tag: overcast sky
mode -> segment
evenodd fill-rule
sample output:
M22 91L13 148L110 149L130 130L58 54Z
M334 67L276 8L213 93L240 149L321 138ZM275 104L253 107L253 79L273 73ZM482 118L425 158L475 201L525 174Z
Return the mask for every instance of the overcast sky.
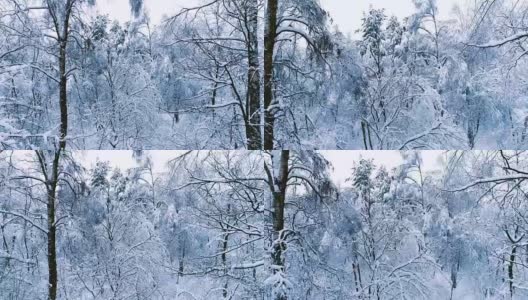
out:
M413 0L319 0L324 9L330 12L335 24L345 33L352 33L360 27L363 14L371 5L376 8L386 8L386 15L394 15L401 18L411 15L414 11ZM201 2L201 0L143 0L153 23L158 24L163 15L171 15L177 12L183 7L192 7ZM97 0L97 10L101 13L109 14L113 18L115 18L122 22L130 20L129 0ZM447 18L453 6L466 0L437 0L438 2L441 18Z
M172 15L178 12L183 8L193 7L203 1L200 0L144 0L144 4L153 23L158 25L163 15ZM123 22L127 21L131 19L129 0L97 0L97 10L101 13L110 15L111 17Z
M318 151L332 164L331 177L335 184L342 187L348 186L350 184L345 182L351 175L354 164L362 158L367 159L373 159L376 166L384 166L388 171L398 166L403 162L400 151L334 151ZM133 158L132 151L126 150L90 150L88 151L74 151L74 156L84 165L88 168L94 167L97 161L107 161L114 167L118 167L123 170L129 169L137 166L136 160ZM144 151L151 157L155 173L162 173L167 171L167 162L188 151L164 150ZM428 172L441 170L442 165L441 161L445 156L446 151L429 150L431 151L420 151L423 162L423 171ZM27 162L34 161L34 151L19 150L15 152L14 159Z
M335 24L339 27L342 32L348 33L352 33L361 27L361 20L364 12L368 10L370 6L377 8L385 8L385 13L389 16L395 16L401 19L409 16L415 12L415 8L412 0L319 0L323 8L327 10L333 19ZM465 1L466 0L437 0L441 19L445 19L448 18L455 4Z
M389 170L401 164L402 160L401 154L397 151L320 151L331 163L333 167L331 175L335 183L342 186L346 186L345 180L350 177L354 165L360 158L373 159L376 165L380 166L383 165ZM135 160L133 159L131 151L80 151L76 153L78 157L84 161L87 166L93 166L97 160L108 161L114 166L120 167L121 169L125 169L136 166ZM187 151L146 151L151 157L154 164L155 172L164 172L168 161ZM424 163L423 167L425 171L432 171L436 170L440 167L439 160L445 151L421 151L422 158Z

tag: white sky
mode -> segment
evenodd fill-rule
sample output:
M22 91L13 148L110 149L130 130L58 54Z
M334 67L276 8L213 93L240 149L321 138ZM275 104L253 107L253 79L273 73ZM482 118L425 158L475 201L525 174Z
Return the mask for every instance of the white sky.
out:
M327 10L334 21L334 24L338 25L341 31L345 33L354 33L361 25L361 20L364 12L368 10L371 5L374 8L385 8L385 14L389 16L395 16L401 19L409 16L415 12L415 8L412 0L319 0L323 8ZM462 3L467 0L437 0L440 15L440 19L448 19L454 5Z
M323 8L330 12L335 24L339 27L342 32L352 34L360 27L363 14L371 5L375 8L385 8L388 16L394 15L400 18L406 17L412 14L414 10L413 0L319 0ZM202 0L144 0L145 6L153 23L158 25L163 15L171 15L177 13L182 7L193 7L202 2ZM113 18L117 19L122 22L128 21L131 17L129 5L129 0L97 0L97 7L96 9L99 13L108 14ZM467 0L437 0L442 20L448 17L454 5L465 2Z
M378 166L385 166L388 171L395 167L399 166L403 162L402 157L399 151L320 151L325 157L325 158L331 162L333 169L331 173L332 178L337 185L346 186L345 180L351 176L353 166L355 162L362 158L367 159L373 159L375 164ZM423 161L423 170L427 172L438 170L441 165L439 161L445 151L420 151Z
M336 151L319 151L323 156L330 161L332 165L331 176L335 184L342 187L350 185L344 181L351 176L353 165L362 158L367 159L373 159L376 166L385 166L388 171L404 162L399 151ZM108 161L114 167L118 167L123 170L137 166L136 160L132 157L132 151L124 150L92 150L88 151L75 151L74 154L87 168L93 167L98 160L103 161ZM162 173L167 171L167 162L188 151L153 150L143 152L150 156L152 160L155 173ZM428 172L437 171L441 169L442 164L440 163L444 156L445 151L420 151L423 162L423 171ZM34 151L19 150L15 152L14 159L29 161L33 161L34 157Z
M183 8L193 7L202 2L199 0L144 0L144 4L153 23L158 25L163 15L167 15L169 16L178 12ZM109 14L111 18L117 19L121 22L125 22L131 19L129 0L96 0L97 6L96 10L100 13L105 14Z
M398 151L320 151L331 163L334 169L331 173L332 178L337 185L346 186L345 180L350 177L354 165L360 158L373 159L376 165L380 166L383 165L389 170L401 164L403 159ZM132 156L132 151L78 151L78 157L85 162L87 166L93 166L97 160L108 161L114 166L124 169L136 166L136 163ZM164 172L168 161L187 151L144 151L151 156L154 166L155 172ZM438 169L440 165L439 160L445 151L421 151L422 158L424 163L423 167L425 171L433 171Z

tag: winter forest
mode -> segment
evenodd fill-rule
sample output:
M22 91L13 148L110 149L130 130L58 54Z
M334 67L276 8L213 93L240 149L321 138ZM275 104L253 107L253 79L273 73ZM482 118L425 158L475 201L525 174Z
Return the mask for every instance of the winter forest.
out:
M439 11L437 0L408 0L414 7L414 13L399 19L383 8L373 7L363 12L357 32L341 32L324 5L335 0L205 0L165 16L160 22L152 23L145 5L151 0L129 0L130 20L119 23L108 15L94 13L95 0L0 0L0 149L58 149L62 143L72 149L248 149L252 150L305 149L411 150L416 149L528 149L527 61L528 33L528 0L461 0L446 13Z
M48 293L59 299L524 299L528 296L528 225L527 203L528 153L515 151L381 152L283 151L165 151L121 152L118 156L129 158L118 163L108 152L67 152L57 166L46 151L5 151L0 154L0 299L44 299ZM348 166L338 169L336 161Z
M244 300L429 300L528 300L528 0L0 0L0 300L173 300L239 299Z

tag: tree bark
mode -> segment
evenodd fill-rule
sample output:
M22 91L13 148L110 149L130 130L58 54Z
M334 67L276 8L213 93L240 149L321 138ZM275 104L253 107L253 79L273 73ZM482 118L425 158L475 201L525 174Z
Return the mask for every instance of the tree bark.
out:
M47 7L53 17L57 34L59 47L59 92L60 116L61 120L60 127L60 132L59 149L65 149L68 130L68 113L67 90L68 73L66 68L67 52L67 46L69 35L69 31L70 19L75 1L67 0L63 17L62 33L59 24L59 18L57 18L57 12L53 12L53 7Z
M514 277L514 268L516 256L517 247L515 246L513 246L510 256L510 261L508 267L508 273L509 285L510 295L512 298L513 300L514 288L514 283L513 285Z
M516 226L513 235L513 237L508 230L505 230L506 235L511 243L512 243L512 249L511 253L509 257L508 272L508 276L510 295L513 299L514 291L514 271L517 249L518 245L516 244L519 243L524 238L524 234L520 237L518 237L519 226Z
M59 179L61 148L53 154L51 174L48 174L46 154L42 151L37 151L36 153L40 166L43 175L46 183L47 197L47 231L48 229L47 238L47 251L48 273L48 300L57 300L58 275L57 264L56 241L56 208L57 202L56 196Z
M60 115L61 119L60 128L60 133L59 148L64 149L66 146L66 140L68 128L68 117L67 94L67 85L66 62L66 40L61 40L59 44L60 49L59 52L59 70L60 74L59 89Z
M55 191L49 191L48 196L47 210L48 218L48 232L47 239L48 261L48 273L49 277L48 284L48 299L55 300L57 295L58 275L57 269L56 252L56 240L55 211Z
M228 268L227 267L227 254L229 237L229 233L225 232L223 237L222 246L222 253L221 257L222 261L222 265L224 269L224 276L226 281L225 282L224 287L222 293L224 299L228 299L228 277L229 279L227 272Z
M289 171L288 167L290 150L282 150L281 153L280 162L279 177L276 179L279 190L275 190L273 197L273 228L275 241L283 238L281 235L284 229L284 209L286 197L286 192L288 176ZM278 243L276 250L276 257L275 261L277 266L283 266L282 252L283 248L282 243Z
M277 24L278 0L267 0L267 8L265 20L264 49L264 119L264 150L272 150L274 147L274 127L275 117L272 108L274 102L273 87L274 54L277 32Z
M275 160L272 154L273 171L271 171L266 167L266 172L270 181L270 186L272 193L272 222L273 226L272 231L272 241L271 258L273 267L272 272L273 274L284 273L285 260L283 254L286 249L284 226L285 204L289 170L289 162L290 150L282 150L280 156L279 169L276 170L277 166L274 164ZM287 296L282 293L276 294L276 300L286 300Z
M68 73L66 68L67 52L67 46L69 34L69 24L71 15L75 1L67 0L64 13L63 18L57 18L58 12L54 10L57 8L48 6L48 10L52 17L57 35L59 50L59 95L60 117L60 133L59 146L54 155L52 165L51 174L47 174L46 158L44 152L37 152L43 174L46 180L47 195L47 207L48 229L47 239L48 263L48 300L56 300L57 296L58 278L57 262L56 243L56 195L59 178L59 166L62 151L66 148L67 135L68 131L67 79ZM59 24L62 19L62 29Z
M258 150L262 149L260 108L261 104L260 99L260 82L259 59L258 24L258 0L252 0L248 5L248 59L249 68L248 69L248 78L246 114L248 119L246 123L246 131L248 150Z

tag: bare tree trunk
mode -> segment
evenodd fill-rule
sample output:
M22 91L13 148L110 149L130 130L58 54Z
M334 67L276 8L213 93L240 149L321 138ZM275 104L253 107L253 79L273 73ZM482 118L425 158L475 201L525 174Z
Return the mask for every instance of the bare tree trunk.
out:
M222 256L221 254L222 263L224 270L224 274L226 282L225 281L224 287L222 292L223 298L227 299L228 297L228 282L227 269L228 271L227 264L227 253L228 247L229 233L225 232L227 233L224 233L224 237L222 243Z
M67 52L67 46L69 34L69 23L75 1L73 0L67 0L64 14L61 19L57 17L58 13L53 7L48 7L53 19L58 39L59 49L59 98L61 123L60 126L60 134L59 149L65 149L68 129L68 114L67 91L67 87L68 73L66 68ZM62 32L58 22L62 19Z
M284 220L286 193L288 181L289 169L289 162L290 150L284 150L280 152L279 170L276 170L275 159L274 154L272 154L272 171L265 164L265 170L267 174L271 191L272 191L272 206L271 210L272 222L272 247L271 251L272 271L273 274L284 273L285 260L283 254L286 249L284 226ZM277 293L275 300L286 300L287 296L282 293Z
M61 12L55 11L56 7L50 7L48 3L48 10L53 20L58 41L59 49L59 87L60 125L60 137L58 150L55 152L52 164L51 174L47 173L47 165L44 152L37 151L37 155L44 176L46 180L47 195L47 206L48 228L47 242L48 258L48 300L56 300L57 296L58 278L56 244L56 195L59 178L59 166L62 151L66 148L67 135L68 131L68 114L67 91L67 81L68 73L66 68L67 52L67 47L69 32L69 24L71 15L75 1L67 0L64 13L61 17L57 17Z
M262 149L262 144L260 128L261 123L260 110L261 103L260 100L260 83L258 37L258 0L252 0L248 5L248 59L249 66L248 73L248 85L246 113L248 119L246 123L246 131L248 150L258 150Z
M224 299L228 299L228 282L229 278L228 273L227 258L227 254L229 243L229 234L230 236L228 229L223 226L223 224L219 224L222 228L223 232L223 239L221 245L221 258L223 270L225 281L224 287L222 293ZM229 203L227 206L227 214L229 215L231 211L231 207Z
M47 208L48 220L48 234L47 239L48 261L48 273L49 277L48 284L48 294L50 300L55 300L57 293L58 277L56 255L56 238L55 215L55 191L49 191L48 198Z
M510 294L513 299L514 289L513 283L514 279L514 268L516 256L517 247L515 246L513 246L512 251L510 255L510 261L508 267L508 272L509 284Z
M458 275L460 268L460 255L457 251L456 256L456 260L451 266L450 274L451 284L451 288L450 299L452 299L454 291L458 286Z
M518 237L519 226L516 226L513 235L513 237L508 230L505 230L506 235L512 244L512 250L509 257L508 272L508 276L510 295L513 299L514 291L514 283L513 285L514 277L514 271L517 249L517 243L521 242L521 241L524 237L525 236Z
M61 152L62 152L60 148L58 151L54 153L51 171L51 174L48 173L46 154L42 151L38 151L36 152L43 175L46 182L47 196L47 245L48 275L48 300L56 300L57 296L58 278L56 244L56 208L57 202L56 196L59 179L59 167Z
M60 49L59 52L59 64L60 80L59 85L60 93L59 97L60 105L60 115L61 119L60 128L60 133L59 148L64 149L66 146L66 139L68 128L68 117L67 94L67 85L66 62L66 40L61 40L59 44Z
M181 276L183 276L184 271L185 267L185 261L186 253L185 248L186 250L186 243L184 239L183 244L182 250L181 252L181 256L179 262L179 271L178 275Z
M356 254L353 254L353 261L352 266L354 278L355 285L355 289L358 294L363 288L361 276L361 272L359 263Z
M265 21L264 50L264 110L265 108L264 117L265 117L264 124L264 150L272 150L274 147L274 127L275 117L272 110L272 106L274 102L273 88L274 50L276 41L277 29L278 0L268 0Z
M278 186L279 190L274 192L273 199L273 222L274 240L282 240L283 238L282 233L284 229L284 210L286 194L286 190L288 175L289 169L288 171L289 155L290 154L289 150L282 150L281 153L279 175L277 179ZM282 254L284 248L283 242L276 244L274 253L275 257L274 261L278 267L284 265Z

